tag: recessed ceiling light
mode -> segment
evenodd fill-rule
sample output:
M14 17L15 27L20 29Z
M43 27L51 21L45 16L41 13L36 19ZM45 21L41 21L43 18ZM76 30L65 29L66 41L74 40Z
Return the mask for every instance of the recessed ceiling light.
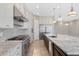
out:
M66 23L65 22L65 26L68 26L70 24Z
M64 23L62 22L58 23L62 25Z
M53 23L56 23L58 21L54 20Z
M57 6L57 8L60 8L60 6Z
M62 21L62 17L60 16L59 15L58 21Z
M36 5L36 8L39 9L39 5Z

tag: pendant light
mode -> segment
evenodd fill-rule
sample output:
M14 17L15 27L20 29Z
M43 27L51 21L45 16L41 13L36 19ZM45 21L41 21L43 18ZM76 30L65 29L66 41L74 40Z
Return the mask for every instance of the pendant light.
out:
M68 11L68 16L76 16L77 14L73 7L73 4L71 4L71 8L69 12Z
M58 18L59 24L63 24L61 14L61 10L59 6L58 5L59 13L59 17Z
M60 21L62 21L62 17L60 15L58 18L58 21L62 22Z
M65 23L65 26L69 26L69 23Z
M53 15L54 13L53 18L53 23L56 23L57 22L55 18L55 8L53 8Z
M58 6L56 7L59 9L58 13L59 11L58 21L61 21L62 20L61 15L60 7Z

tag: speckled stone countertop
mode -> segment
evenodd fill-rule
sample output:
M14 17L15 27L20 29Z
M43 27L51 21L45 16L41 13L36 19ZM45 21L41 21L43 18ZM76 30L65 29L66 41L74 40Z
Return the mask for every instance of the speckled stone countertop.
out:
M11 49L15 48L19 43L20 45L22 41L3 41L5 42L0 42L0 56L3 56L8 53Z
M51 34L45 34L46 37L47 35L47 37L50 41L54 43L60 48L68 55L71 55L76 56L74 55L79 55L79 38L78 37L74 37L67 35L63 35L59 34L58 33L57 38L56 38L49 37L53 35Z

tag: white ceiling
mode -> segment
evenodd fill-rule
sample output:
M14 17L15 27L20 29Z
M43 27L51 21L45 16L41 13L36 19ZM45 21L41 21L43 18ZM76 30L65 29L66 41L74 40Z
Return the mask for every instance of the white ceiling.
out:
M63 19L64 20L68 21L76 19L79 19L79 5L78 3L74 3L73 5L74 9L77 13L78 15L73 17L68 16L68 13L67 15L68 11L70 11L71 4L69 3L26 3L26 5L30 12L31 12L35 15L40 16L53 16L53 8L56 8L55 13L57 19L59 15L60 12ZM39 7L40 8L36 8L37 4ZM60 8L57 8L58 5Z

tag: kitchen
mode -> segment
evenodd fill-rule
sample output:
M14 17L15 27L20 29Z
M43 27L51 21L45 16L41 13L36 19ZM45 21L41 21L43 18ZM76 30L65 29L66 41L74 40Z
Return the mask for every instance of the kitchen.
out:
M0 2L0 56L75 56L79 56L79 39L78 41L79 35L78 27L79 23L79 12L78 14L79 10L78 11L79 7L79 3L3 3L1 4ZM35 52L35 55L34 54Z

